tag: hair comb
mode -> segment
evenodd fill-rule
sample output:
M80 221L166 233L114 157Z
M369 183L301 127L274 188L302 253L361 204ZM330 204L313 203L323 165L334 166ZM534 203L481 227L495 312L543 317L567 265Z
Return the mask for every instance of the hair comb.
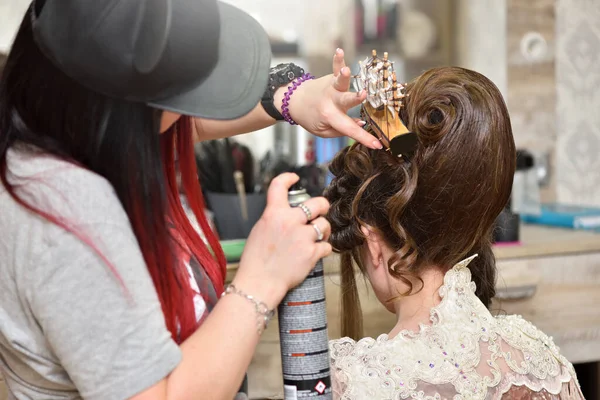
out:
M389 61L387 51L382 58L378 58L376 50L372 50L372 56L359 63L360 69L359 74L354 77L354 87L359 92L363 90L367 91L367 97L361 107L361 118L366 121L365 129L378 138L386 150L391 152L394 156L410 158L414 153L418 142L416 133L409 131L402 121L399 115L400 110L403 106L403 100L408 94L404 93L405 85L399 84L394 69L393 63Z

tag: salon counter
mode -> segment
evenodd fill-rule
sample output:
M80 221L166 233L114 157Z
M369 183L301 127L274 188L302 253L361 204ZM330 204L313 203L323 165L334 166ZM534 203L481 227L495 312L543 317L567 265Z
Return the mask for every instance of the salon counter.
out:
M521 229L521 234L522 240L520 245L504 245L496 246L494 252L498 261L536 257L547 257L600 252L600 234L584 231L579 231L557 228L551 228L543 226L531 225L523 225ZM324 266L326 275L339 274L339 263L337 255L333 255L325 259ZM238 263L230 263L227 267L227 281L230 282L238 268Z
M519 314L553 337L566 357L573 363L600 362L600 271L600 235L586 232L525 225L521 230L522 240L521 245L497 246L495 251L498 262L497 297L491 309L496 313ZM263 335L249 370L250 396L254 399L282 398L282 384L277 322L276 317ZM385 310L366 286L359 282L360 292L365 324L365 335L376 336L389 331L395 323L394 316ZM334 255L324 260L326 279L327 308L329 319L329 334L332 339L340 336L339 309L340 282L338 257ZM228 268L228 280L234 276L238 266L232 263Z

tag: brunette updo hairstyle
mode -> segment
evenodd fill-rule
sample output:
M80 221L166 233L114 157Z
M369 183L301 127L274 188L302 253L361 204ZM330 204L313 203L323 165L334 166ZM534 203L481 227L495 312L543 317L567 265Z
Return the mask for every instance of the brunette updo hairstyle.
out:
M400 116L409 129L418 135L418 148L410 160L395 157L388 152L371 150L357 143L337 154L330 167L334 178L325 195L331 203L328 218L332 226L331 245L342 257L342 334L357 339L362 335L362 322L353 266L353 260L363 272L362 251L365 239L360 226L369 226L380 234L395 253L389 261L388 268L391 275L407 284L409 289L403 296L414 294L423 288L419 275L425 268L436 267L446 270L470 255L479 254L469 266L477 287L476 294L488 308L495 294L496 266L490 241L495 219L509 200L515 168L516 153L508 111L498 87L480 73L457 67L442 67L427 71L407 86L405 102Z

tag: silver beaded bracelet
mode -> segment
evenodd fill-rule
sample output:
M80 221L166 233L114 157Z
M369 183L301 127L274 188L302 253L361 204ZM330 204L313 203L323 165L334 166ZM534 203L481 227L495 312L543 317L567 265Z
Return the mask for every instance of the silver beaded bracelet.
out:
M229 284L226 288L224 292L221 297L222 297L228 294L235 294L240 296L248 300L255 306L255 310L258 315L258 319L257 326L258 334L261 335L267 327L270 320L274 317L275 313L275 309L269 309L267 305L264 303L255 299L252 295L247 294L237 288L233 284Z

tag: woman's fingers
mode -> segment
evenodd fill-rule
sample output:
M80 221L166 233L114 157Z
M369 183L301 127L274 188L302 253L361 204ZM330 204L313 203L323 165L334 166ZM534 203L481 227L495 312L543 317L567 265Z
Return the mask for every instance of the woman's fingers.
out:
M326 241L329 239L331 232L331 227L329 222L323 217L319 217L311 222L308 226L304 228L308 233L312 237L313 237L315 241Z
M298 216L298 220L303 223L308 223L313 220L327 213L329 209L329 202L325 198L321 197L315 197L303 203L304 207L296 207L297 209L296 215Z
M366 121L362 120L358 118L354 118L355 123L360 127L364 127L366 125Z
M332 247L330 243L326 242L318 242L320 243L316 243L316 245L314 257L314 261L315 263L320 259L324 258L328 256L332 253Z
M346 136L341 133L335 130L331 129L319 133L322 137L331 138L335 138L344 136ZM354 123L355 121L356 125L362 128L366 125L366 122L358 118L354 118Z
M333 73L334 77L339 75L342 68L345 67L344 52L342 49L337 49L334 55L333 60Z
M381 142L368 132L361 127L351 118L345 114L339 113L330 121L332 129L355 140L368 147L374 149L382 149L382 145Z
M341 92L346 92L349 90L351 81L351 73L350 68L344 66L340 71L340 72L334 79L334 88ZM353 97L356 97L355 93Z
M283 173L273 179L269 187L267 195L267 207L274 207L289 206L288 197L288 192L291 186L295 184L299 180L299 176L295 174L291 173Z
M335 98L336 105L340 108L345 111L349 110L363 103L366 98L366 92L363 91L359 93L346 92L344 93L337 93L336 100Z

